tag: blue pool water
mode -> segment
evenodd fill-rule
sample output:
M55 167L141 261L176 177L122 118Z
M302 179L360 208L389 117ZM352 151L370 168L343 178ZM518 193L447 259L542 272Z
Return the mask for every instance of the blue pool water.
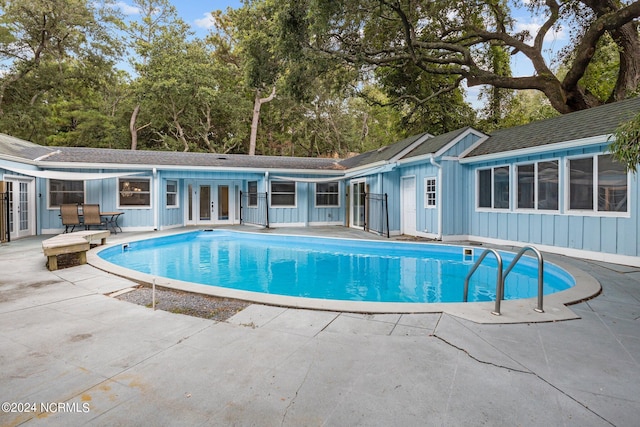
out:
M98 253L104 260L123 267L156 276L201 284L263 293L321 299L357 301L423 303L444 302L462 302L465 277L482 251L476 248L474 256L465 256L462 246L279 235L216 230L187 233L129 243L127 247L113 246ZM506 279L504 300L537 297L537 260L525 255ZM469 284L469 301L495 301L496 281L496 261L489 255L475 273ZM549 294L567 289L575 284L573 277L561 268L545 262L544 294ZM501 253L505 268L514 257L513 253Z

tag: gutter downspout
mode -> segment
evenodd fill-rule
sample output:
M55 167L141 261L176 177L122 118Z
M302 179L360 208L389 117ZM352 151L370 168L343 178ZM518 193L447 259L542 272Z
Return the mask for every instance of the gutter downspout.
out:
M154 208L153 206L154 215L153 213L154 221L154 231L159 231L159 217L160 211L159 213L160 200L159 202L160 196L160 184L158 181L158 170L154 167L152 171L153 173L154 189L155 197L153 197L154 203L153 202Z
M435 159L432 155L430 158L430 163L434 166L438 168L437 183L437 198L436 202L437 206L437 214L438 216L437 221L437 234L436 238L441 241L442 239L443 218L442 217L443 213L442 200L442 165L436 163Z

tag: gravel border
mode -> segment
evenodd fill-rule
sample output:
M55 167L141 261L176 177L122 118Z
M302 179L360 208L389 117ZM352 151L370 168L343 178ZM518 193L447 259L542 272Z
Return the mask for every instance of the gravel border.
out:
M251 303L239 300L211 296L156 287L156 309L163 310L169 312L203 318L218 321L225 321L251 304ZM152 289L146 286L142 285L132 291L121 294L116 297L117 299L152 308Z

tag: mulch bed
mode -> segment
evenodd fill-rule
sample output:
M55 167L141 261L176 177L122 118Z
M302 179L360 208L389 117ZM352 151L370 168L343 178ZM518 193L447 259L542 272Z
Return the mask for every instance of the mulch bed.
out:
M218 321L225 321L251 304L251 303L243 301L168 289L164 288L156 288L156 309ZM121 300L152 308L152 289L146 286L141 286L131 291L115 297Z

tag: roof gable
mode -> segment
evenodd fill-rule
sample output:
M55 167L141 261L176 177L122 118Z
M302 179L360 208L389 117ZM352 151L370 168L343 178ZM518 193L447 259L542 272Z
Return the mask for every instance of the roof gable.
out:
M419 144L420 141L429 140L432 136L426 132L418 135L411 136L393 144L381 147L341 161L340 164L344 167L349 169L372 164L379 162L386 162L391 161L401 155L415 144Z
M466 127L452 131L436 136L425 141L402 158L405 160L421 156L430 155L439 155L453 144L457 142L468 133L472 133L477 134L479 138L481 134L470 127Z
M612 134L621 122L627 121L640 112L640 97L629 99L576 112L511 128L498 130L490 134L488 139L465 155L466 158L526 149L587 138Z

